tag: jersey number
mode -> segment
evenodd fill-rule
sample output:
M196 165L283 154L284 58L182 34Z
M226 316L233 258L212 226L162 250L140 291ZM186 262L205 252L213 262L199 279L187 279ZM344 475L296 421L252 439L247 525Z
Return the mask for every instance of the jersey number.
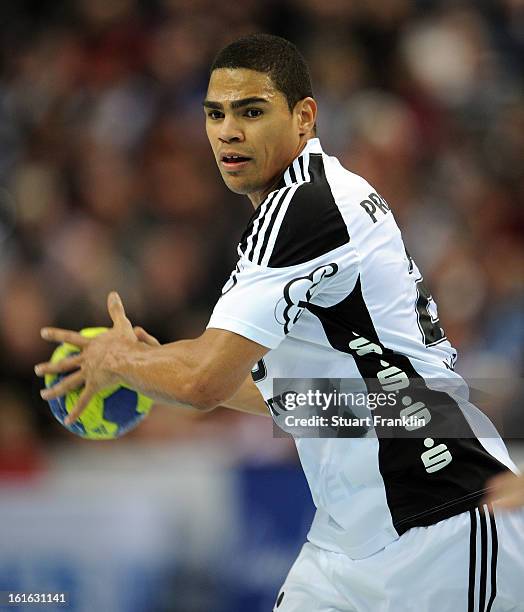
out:
M417 292L416 308L418 325L424 342L426 347L433 346L446 339L444 330L441 328L436 305L426 285L422 276L415 281ZM414 261L406 249L409 266L409 274L412 274L415 268Z
M424 283L422 277L416 280L417 294L416 306L418 325L423 337L424 342L427 347L435 345L445 339L445 334L443 329L441 328L436 305L428 289Z

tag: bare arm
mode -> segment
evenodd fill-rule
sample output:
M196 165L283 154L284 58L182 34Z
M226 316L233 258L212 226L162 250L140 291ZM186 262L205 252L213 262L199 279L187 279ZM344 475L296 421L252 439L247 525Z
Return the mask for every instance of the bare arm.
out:
M270 415L268 408L255 384L252 379L251 375L248 375L244 382L235 394L228 400L221 404L225 407L252 414L260 415L269 417Z
M267 406L253 380L251 374L248 375L236 393L228 400L222 403L221 407L224 407L252 414L264 416L270 416ZM159 341L148 333L141 327L135 327L134 332L138 340L139 340L150 346L160 346Z
M74 368L80 368L79 372L70 375L53 387L42 392L42 396L47 399L60 396L83 385L84 389L77 404L66 421L70 423L77 419L93 395L101 389L116 383L124 383L159 402L181 404L203 410L210 410L222 404L244 411L246 404L250 411L260 412L262 407L251 384L245 382L253 366L267 352L267 348L232 332L209 328L199 338L155 346L148 346L138 340L129 321L126 317L120 298L115 292L108 295L108 309L114 324L112 329L94 338L86 338L75 332L51 328L44 329L42 334L45 339L56 342L71 342L81 349L80 355L60 366L47 363L38 365L35 369L38 375L53 372L67 372Z

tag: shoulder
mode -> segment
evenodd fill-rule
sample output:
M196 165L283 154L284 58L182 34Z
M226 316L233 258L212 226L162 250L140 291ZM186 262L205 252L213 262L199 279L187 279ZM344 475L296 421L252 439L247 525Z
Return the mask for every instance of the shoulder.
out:
M326 165L326 172L329 183L339 208L348 221L348 225L353 234L357 234L362 224L367 225L370 221L373 226L386 218L391 218L389 205L382 195L364 178L342 166L336 158L328 157Z
M312 260L349 242L350 236L344 219L325 174L323 154L310 154L305 159L300 157L285 171L282 188L271 193L261 205L248 226L240 245L241 251L249 260L258 265L277 268L297 265Z

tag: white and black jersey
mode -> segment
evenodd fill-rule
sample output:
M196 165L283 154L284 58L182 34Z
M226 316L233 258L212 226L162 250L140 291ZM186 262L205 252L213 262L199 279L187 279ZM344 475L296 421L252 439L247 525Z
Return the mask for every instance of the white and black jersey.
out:
M271 349L255 369L254 378L275 419L278 415L273 400L273 379L289 378L341 379L382 381L401 375L427 386L438 404L444 392L431 391L431 381L443 378L465 384L453 370L457 354L445 336L434 303L412 258L408 255L388 204L367 181L343 168L337 159L324 154L318 139L312 139L284 173L281 183L256 209L238 246L239 258L207 325L239 334ZM296 438L297 449L318 511L308 537L316 545L357 558L369 555L394 540L411 527L429 525L477 506L487 477L513 466L500 437L479 438L472 434L466 437L399 439L368 435L358 438ZM456 419L463 429L470 426L459 405L447 395L446 419Z

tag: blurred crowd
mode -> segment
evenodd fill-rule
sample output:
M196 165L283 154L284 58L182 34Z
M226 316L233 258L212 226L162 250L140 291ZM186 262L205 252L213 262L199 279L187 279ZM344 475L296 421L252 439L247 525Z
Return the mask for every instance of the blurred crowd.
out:
M0 5L0 472L29 472L44 461L46 444L58 441L83 444L60 427L37 393L41 383L33 374L33 364L48 359L51 347L40 339L39 330L44 324L72 328L110 324L104 303L109 289L119 290L131 319L165 342L200 334L236 258L236 244L251 213L249 200L228 192L220 178L206 140L202 104L212 57L223 45L243 34L260 31L283 35L297 44L308 60L319 105L319 135L326 152L339 156L347 167L368 179L391 205L409 248L438 302L441 322L459 352L458 371L472 377L517 380L523 375L524 306L524 3L520 0L286 0L215 3L208 0L23 0ZM204 417L160 406L131 436L138 440L174 440L210 436L256 449L260 419L222 410ZM282 441L266 454L284 452Z

